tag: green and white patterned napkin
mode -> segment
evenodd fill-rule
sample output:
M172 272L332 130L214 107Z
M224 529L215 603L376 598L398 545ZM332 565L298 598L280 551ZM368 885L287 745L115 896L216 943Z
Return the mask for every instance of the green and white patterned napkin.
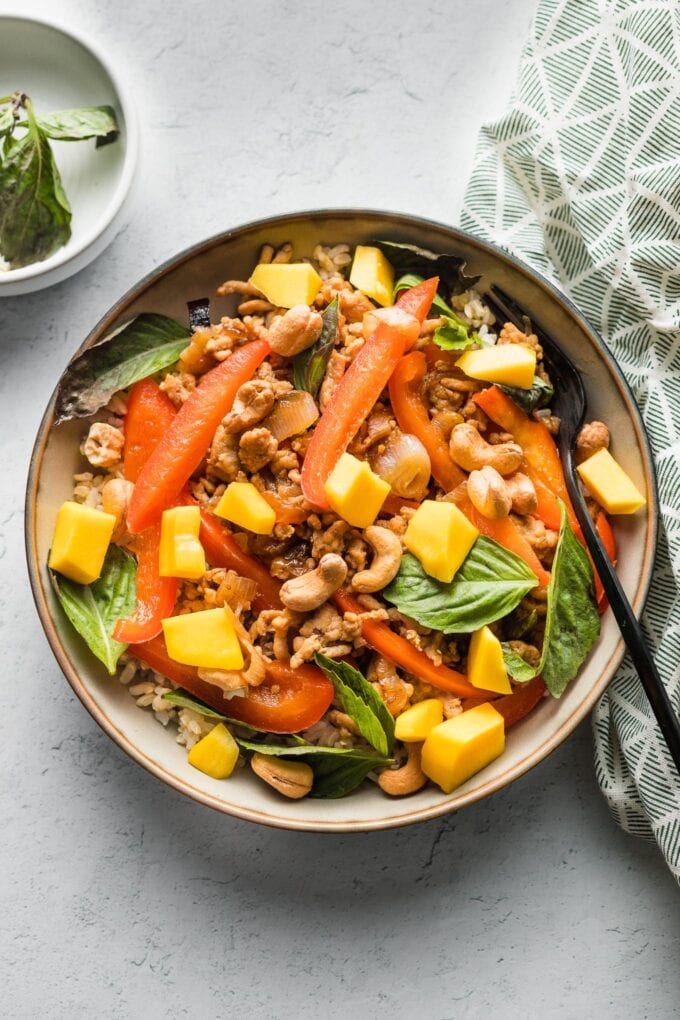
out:
M677 0L541 0L522 56L515 96L507 115L482 129L475 166L465 197L461 225L517 254L567 293L607 341L634 391L652 441L658 470L662 523L654 580L644 617L645 629L677 712L680 707L680 219L680 5ZM595 766L600 786L618 823L629 832L656 839L676 879L680 882L680 782L637 677L628 659L594 711Z

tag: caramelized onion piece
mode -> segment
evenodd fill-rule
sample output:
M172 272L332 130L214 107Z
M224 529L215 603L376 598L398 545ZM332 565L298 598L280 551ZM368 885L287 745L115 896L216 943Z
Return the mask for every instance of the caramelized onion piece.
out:
M427 492L431 473L430 458L422 442L415 435L394 431L384 445L369 453L369 461L373 470L392 486L392 493L408 499L421 500Z
M280 397L271 413L262 423L279 442L291 436L299 434L307 430L319 417L319 412L315 401L311 394L302 390L293 390Z

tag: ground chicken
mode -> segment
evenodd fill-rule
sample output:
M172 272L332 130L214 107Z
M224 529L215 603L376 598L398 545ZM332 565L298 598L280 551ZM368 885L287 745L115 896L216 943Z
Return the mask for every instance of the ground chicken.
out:
M256 427L245 432L241 435L238 448L240 461L245 469L250 472L255 472L260 470L271 461L278 448L278 443L276 439L268 429L263 427Z

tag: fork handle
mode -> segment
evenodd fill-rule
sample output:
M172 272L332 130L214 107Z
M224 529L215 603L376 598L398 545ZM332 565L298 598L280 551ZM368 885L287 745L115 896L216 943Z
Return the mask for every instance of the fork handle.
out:
M680 774L680 723L645 640L640 623L636 617L615 570L605 551L589 513L574 474L573 464L569 464L566 478L574 506L587 545L611 608L633 662L676 767Z

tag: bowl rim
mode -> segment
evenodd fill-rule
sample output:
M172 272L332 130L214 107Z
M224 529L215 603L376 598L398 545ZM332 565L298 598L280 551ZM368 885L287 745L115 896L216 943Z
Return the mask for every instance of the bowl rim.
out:
M415 824L443 816L474 803L502 789L535 767L564 741L585 718L613 678L626 650L622 639L618 640L596 683L570 717L525 758L494 779L458 798L454 806L449 798L427 808L410 808L400 815L381 818L334 821L330 819L307 820L290 818L253 808L229 804L163 768L123 734L94 701L62 643L47 602L37 555L36 513L38 489L43 458L53 423L57 383L40 423L29 465L25 504L25 550L32 593L40 621L57 662L77 697L99 726L139 765L174 789L215 810L240 819L292 831L331 832L375 831ZM343 220L354 217L388 217L392 222L435 228L465 242L510 265L539 285L587 334L607 364L628 410L643 457L646 484L649 497L643 564L632 604L637 616L642 612L651 584L659 524L656 470L650 442L630 387L608 346L574 304L543 276L504 249L456 227L424 217L378 209L358 208L332 208L299 211L254 220L214 235L175 254L134 284L102 317L73 354L72 359L97 340L151 284L207 250L256 230L263 230L304 219Z
M132 185L139 154L139 121L131 89L127 88L105 52L89 35L46 16L34 16L4 11L0 13L0 23L11 21L20 21L50 29L76 42L96 60L108 76L122 111L125 131L125 150L122 167L118 182L102 214L84 231L82 239L69 250L69 242L46 259L20 268L0 272L0 293L4 287L49 275L83 256L107 230L121 211Z

